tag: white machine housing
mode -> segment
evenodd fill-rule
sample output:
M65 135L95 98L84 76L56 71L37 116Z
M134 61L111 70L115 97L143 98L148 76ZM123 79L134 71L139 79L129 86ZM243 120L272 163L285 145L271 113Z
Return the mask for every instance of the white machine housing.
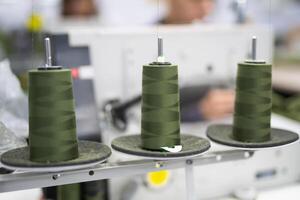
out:
M179 65L180 81L181 86L205 84L227 83L233 83L237 67L237 63L247 59L250 53L251 41L252 36L257 36L258 40L258 59L263 59L267 61L272 61L273 49L273 33L268 27L246 26L166 26L168 27L122 28L75 29L69 31L69 37L71 46L89 46L91 55L91 62L95 72L95 89L98 105L101 106L107 99L125 99L141 93L142 66L150 63L156 60L157 56L157 35L163 37L164 41L164 53L167 61Z

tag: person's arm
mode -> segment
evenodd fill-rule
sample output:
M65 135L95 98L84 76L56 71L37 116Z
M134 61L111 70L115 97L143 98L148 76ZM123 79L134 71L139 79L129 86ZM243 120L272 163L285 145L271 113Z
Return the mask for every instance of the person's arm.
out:
M210 90L209 87L198 87L198 90L195 88L188 89L187 91L182 91L181 96L182 100L181 109L181 116L182 122L191 122L208 120L212 120L225 117L233 113L235 96L234 91L230 90L220 89L214 89Z
M209 91L205 97L201 99L200 100L198 104L198 110L201 114L205 120L214 120L226 117L232 114L234 110L235 98L235 93L233 90L223 89L215 89L210 91Z

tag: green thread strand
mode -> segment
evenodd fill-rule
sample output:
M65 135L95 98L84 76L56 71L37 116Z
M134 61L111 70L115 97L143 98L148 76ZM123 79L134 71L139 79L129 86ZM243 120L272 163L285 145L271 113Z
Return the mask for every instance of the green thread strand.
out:
M145 149L161 151L161 147L173 147L180 144L180 115L179 96L178 73L178 67L171 65L148 65L143 67L143 84L142 107L142 126L141 130L142 146Z
M60 200L81 200L81 187L79 183L78 184L74 184L59 186L57 189L57 199Z
M269 140L271 136L271 124L272 98L272 65L267 64L249 63L240 63L238 66L238 75L236 83L236 97L234 118L233 133L233 138L239 141L244 142L264 142Z
M70 70L64 69L60 70L35 70L29 71L29 127L30 135L29 139L30 145L30 161L43 162L47 163L64 161L74 159L78 157L78 146L76 132L76 125L75 110L73 94L71 73Z

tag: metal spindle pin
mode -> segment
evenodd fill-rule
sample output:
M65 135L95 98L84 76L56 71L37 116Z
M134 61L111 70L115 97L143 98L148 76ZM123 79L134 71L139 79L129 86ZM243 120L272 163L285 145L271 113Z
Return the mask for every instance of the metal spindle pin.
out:
M254 62L257 58L257 38L258 37L254 36L252 38L252 59Z
M160 36L158 39L158 57L163 57L163 40Z
M163 50L163 39L164 38L160 37L158 39L158 56L157 61L160 62L165 62L164 56L163 53L164 55Z
M46 63L45 67L47 68L52 66L52 62L51 49L51 45L50 38L46 37L48 38L45 38L45 45L46 59Z

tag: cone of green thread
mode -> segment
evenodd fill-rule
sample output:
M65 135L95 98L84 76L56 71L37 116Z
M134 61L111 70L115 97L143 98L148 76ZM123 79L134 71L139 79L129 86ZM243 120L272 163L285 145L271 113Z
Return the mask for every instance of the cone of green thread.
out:
M273 102L272 111L276 113L287 117L293 119L297 121L300 121L300 96L298 95L290 97L284 97L281 95L274 92L273 93Z
M105 200L106 198L105 192L106 186L105 188L105 183L102 179L102 181L97 181L87 182L82 184L82 199L85 200Z
M165 64L166 65L158 64L152 64L143 66L142 112L141 132L142 148L149 150L162 151L161 147L173 147L181 144L180 137L180 106L178 78L178 66Z
M243 142L265 142L270 140L271 134L271 121L272 99L272 65L264 63L246 62L238 64L238 74L236 84L236 96L234 117L233 134L233 139Z
M57 200L81 200L81 187L79 183L75 184L73 184L67 185L59 186L57 190Z
M78 157L78 147L76 131L76 126L75 111L71 73L69 69L54 69L52 70L33 70L29 71L29 136L30 156L30 160L36 162L50 163L71 160Z

